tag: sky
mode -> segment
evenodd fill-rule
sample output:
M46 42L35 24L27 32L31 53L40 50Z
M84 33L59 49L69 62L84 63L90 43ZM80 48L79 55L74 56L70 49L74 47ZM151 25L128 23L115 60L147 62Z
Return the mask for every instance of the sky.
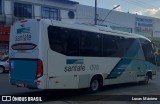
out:
M139 15L151 16L152 17L160 18L160 0L97 0L97 5L100 9L101 8L111 9L118 5L121 5L117 8L116 9L117 11L126 12L132 13L135 14L137 13ZM74 1L79 2L81 4L85 5L94 6L95 4L95 0L71 0Z

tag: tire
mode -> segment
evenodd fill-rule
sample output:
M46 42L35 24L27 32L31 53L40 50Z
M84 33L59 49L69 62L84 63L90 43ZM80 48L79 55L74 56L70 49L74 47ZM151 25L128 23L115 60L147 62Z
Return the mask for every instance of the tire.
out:
M90 89L91 93L93 93L97 92L100 88L100 83L98 79L99 78L94 77L94 79L93 77L90 83Z
M0 67L0 74L3 73L4 73L4 69L1 65Z
M148 84L149 80L149 77L150 76L146 75L145 79L146 80L139 82L143 84Z

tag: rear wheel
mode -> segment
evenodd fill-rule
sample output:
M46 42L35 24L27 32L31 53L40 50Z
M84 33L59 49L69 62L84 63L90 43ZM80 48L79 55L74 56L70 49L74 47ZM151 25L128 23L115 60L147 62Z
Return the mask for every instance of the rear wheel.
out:
M139 82L143 84L148 84L149 80L149 77L150 76L146 75L145 79L146 80Z
M4 72L4 69L1 65L0 68L0 74Z
M100 83L98 79L99 78L94 77L96 78L92 78L90 85L90 91L93 92L93 93L98 91L100 87Z

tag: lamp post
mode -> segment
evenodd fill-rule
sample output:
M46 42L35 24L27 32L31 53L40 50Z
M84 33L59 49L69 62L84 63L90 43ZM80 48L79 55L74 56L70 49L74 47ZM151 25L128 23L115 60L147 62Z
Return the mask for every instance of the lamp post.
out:
M95 0L95 25L97 25L97 0Z
M103 25L102 24L110 14L113 10L119 7L121 5L118 5L116 6L108 12L105 18L103 19L101 24L99 25Z

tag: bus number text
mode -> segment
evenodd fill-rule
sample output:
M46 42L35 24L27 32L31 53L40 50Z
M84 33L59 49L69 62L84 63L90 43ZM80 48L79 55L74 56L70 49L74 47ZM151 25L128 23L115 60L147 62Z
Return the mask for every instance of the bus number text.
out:
M93 71L99 70L99 65L97 64L93 64L91 65L90 66L90 70Z

